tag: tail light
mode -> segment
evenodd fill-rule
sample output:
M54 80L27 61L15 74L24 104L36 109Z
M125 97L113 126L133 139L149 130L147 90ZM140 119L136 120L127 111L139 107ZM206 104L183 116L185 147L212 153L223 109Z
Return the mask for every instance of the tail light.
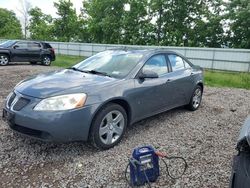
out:
M55 49L53 48L51 48L52 53L56 54L55 53Z

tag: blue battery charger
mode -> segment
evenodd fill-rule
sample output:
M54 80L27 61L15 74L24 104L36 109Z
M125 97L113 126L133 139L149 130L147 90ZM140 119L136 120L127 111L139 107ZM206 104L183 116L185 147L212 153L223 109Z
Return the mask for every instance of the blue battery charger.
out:
M142 146L144 147L135 148L132 154L132 158L129 160L130 176L130 184L134 186L140 186L150 182L155 182L159 176L159 159L158 155L156 155L154 148L150 146Z

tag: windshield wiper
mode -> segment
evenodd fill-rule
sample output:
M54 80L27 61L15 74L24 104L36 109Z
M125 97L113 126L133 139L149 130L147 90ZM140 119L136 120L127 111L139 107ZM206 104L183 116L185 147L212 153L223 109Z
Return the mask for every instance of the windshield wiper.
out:
M86 73L94 74L106 76L111 77L110 75L105 72L101 72L96 70L82 70L75 67L71 67L66 69L71 69L72 70L81 72Z
M80 69L73 67L70 67L66 69L69 69L80 72L86 73L87 72Z
M106 76L111 77L110 75L105 72L101 72L96 70L83 70L84 72L94 74Z

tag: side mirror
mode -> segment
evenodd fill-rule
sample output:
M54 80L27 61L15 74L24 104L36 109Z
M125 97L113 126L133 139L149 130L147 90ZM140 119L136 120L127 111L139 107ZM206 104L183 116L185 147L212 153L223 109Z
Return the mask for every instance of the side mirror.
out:
M14 45L13 48L15 49L19 47L18 45Z
M139 75L140 80L141 79L150 78L158 78L159 77L157 73L153 71L149 70L143 70L145 71L141 71Z

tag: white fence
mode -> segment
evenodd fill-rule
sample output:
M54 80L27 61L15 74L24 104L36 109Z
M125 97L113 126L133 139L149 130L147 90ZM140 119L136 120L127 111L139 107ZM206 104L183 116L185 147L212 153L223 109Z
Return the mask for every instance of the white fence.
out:
M146 46L124 45L101 44L83 43L78 43L56 42L49 42L55 49L57 54L74 55L79 56L83 56L87 57L97 53L108 49L123 48L125 47L130 48L151 49L154 48L162 48L175 51L180 53L187 57L193 64L198 65L204 68L214 69L221 70L226 70L244 72L250 72L250 50L242 49L213 48L203 48L181 47L176 47L154 46Z

